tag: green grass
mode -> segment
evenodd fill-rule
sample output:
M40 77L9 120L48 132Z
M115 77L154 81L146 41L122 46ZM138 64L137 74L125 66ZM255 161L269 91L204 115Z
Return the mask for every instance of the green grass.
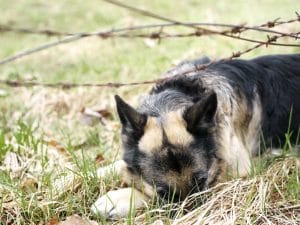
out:
M45 89L40 87L32 88L11 88L0 84L0 89L5 91L5 95L0 97L0 167L4 167L4 159L9 152L14 153L18 164L25 167L17 171L0 169L0 223L31 224L46 223L56 218L62 220L75 213L87 218L96 220L101 224L111 223L101 218L95 218L90 211L90 207L97 197L121 185L118 177L114 175L100 181L95 176L96 168L114 161L121 156L118 121L116 117L113 96L118 93L134 104L138 100L137 96L145 93L149 86L126 87L118 89L104 88L81 88L69 90ZM215 59L229 56L234 52L251 47L254 44L215 36L195 38L167 39L149 46L144 39L113 39L87 38L40 52L0 67L0 77L15 80L31 79L44 82L127 82L147 80L157 78L173 65L184 59L190 59L205 55ZM49 2L38 0L0 0L1 24L10 24L16 27L24 27L36 29L50 29L69 32L89 32L142 24L159 23L159 21L136 14L101 1L92 0L83 2L78 0L68 0ZM294 18L298 0L274 1L269 0L239 1L197 1L193 0L181 1L135 1L131 0L125 2L177 20L188 22L214 22L255 25L264 23L279 17L284 20ZM58 37L18 34L9 32L0 34L0 60L21 51L49 42L56 41ZM113 112L113 119L106 119L106 126L94 121L91 125L86 125L80 113L83 107L100 108ZM289 201L299 203L299 168L292 171L288 178L283 196ZM54 184L60 178L67 174L75 174L81 184L73 183L69 192L57 195ZM172 216L171 208L166 207L164 213L152 212L158 207L163 207L155 203L146 210L145 221L149 224L160 218L168 225L168 216ZM288 48L269 46L254 50L242 58L249 58L263 54L282 53L295 53L300 51L296 48ZM267 161L261 160L254 167L251 179L263 175L266 169L289 156L285 156ZM291 25L277 28L285 32L295 31L300 25ZM266 35L249 32L250 37L266 40ZM67 157L57 158L54 153L61 148ZM171 28L169 32L190 31L186 28ZM73 168L66 168L67 164L58 160L65 160L72 163ZM57 143L59 147L46 145L50 141ZM102 155L104 160L99 163L94 159ZM129 215L128 224L134 223L134 219ZM284 38L282 42L292 42ZM251 205L251 195L247 202ZM131 211L132 215L140 213Z

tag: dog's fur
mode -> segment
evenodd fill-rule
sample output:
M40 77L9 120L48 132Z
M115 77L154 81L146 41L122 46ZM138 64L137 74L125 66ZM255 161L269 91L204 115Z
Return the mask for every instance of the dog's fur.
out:
M176 200L182 199L189 194L202 190L221 180L227 174L246 176L251 170L251 158L267 148L280 148L285 142L287 131L291 135L290 140L295 143L299 133L300 115L300 54L296 55L278 55L261 57L251 60L236 60L213 63L205 70L183 75L172 77L156 85L147 96L142 99L136 110L116 96L117 109L122 125L122 139L124 151L123 161L118 162L117 170L121 172L128 184L134 183L135 188L134 192L144 192L143 198L151 196L156 192L160 198L165 199L171 196ZM118 210L118 204L108 206L108 199L102 196L93 207L93 211L113 217L126 215L125 205ZM207 63L208 59L185 63L174 69L178 70L184 66ZM121 198L115 197L116 203ZM141 206L139 198L137 207ZM114 195L109 193L111 199Z

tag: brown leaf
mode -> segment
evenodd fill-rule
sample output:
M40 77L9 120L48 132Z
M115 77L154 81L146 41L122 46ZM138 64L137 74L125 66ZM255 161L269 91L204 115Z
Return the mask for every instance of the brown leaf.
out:
M101 125L105 125L104 119L101 114L94 110L89 108L83 108L81 111L81 118L80 118L82 123L89 126L92 126L100 122L103 124Z
M47 223L47 225L57 225L59 223L59 219L57 217L53 217L52 219L51 217Z
M106 109L103 109L95 111L98 112L103 118L111 120L112 118L113 120L113 116L111 112Z
M101 125L106 125L106 120L112 120L113 117L111 112L109 110L105 109L93 109L85 107L80 110L82 117L81 115L81 120L84 124L89 125L94 125L98 122L100 122L103 124Z
M31 178L24 178L21 183L21 187L23 191L32 191L36 190L38 185L36 181L37 180L35 180Z
M59 222L58 225L97 225L99 224L95 221L92 221L81 218L79 215L75 214L69 217L64 221L63 222Z
M66 152L67 154L67 150L63 147L57 142L55 140L51 140L47 141L48 140L44 141L50 146L54 147L55 148L60 152L65 154Z
M97 165L101 164L101 162L103 162L105 160L103 155L101 153L97 155L95 159L95 161Z

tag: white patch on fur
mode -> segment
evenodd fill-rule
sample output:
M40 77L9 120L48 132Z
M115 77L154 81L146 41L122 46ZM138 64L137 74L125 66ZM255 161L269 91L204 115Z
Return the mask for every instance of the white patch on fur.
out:
M106 218L113 219L117 219L126 217L131 210L133 210L144 207L146 205L146 201L148 201L148 197L142 193L135 189L131 188L124 188L122 189L110 191L101 197L92 205L91 210L94 214L102 216Z
M262 115L262 111L261 102L258 95L257 93L253 102L253 108L252 117L248 127L247 134L245 138L246 144L251 153L251 155L255 155L258 153L260 144L259 138L261 130Z
M120 176L121 180L126 183L130 186L133 182L138 189L130 188L124 188L117 190L110 191L101 197L92 205L91 210L94 214L103 216L104 217L112 219L117 219L122 218L127 216L130 210L134 210L145 206L147 202L154 193L153 187L147 183L143 181L140 177L136 177L131 175L127 168L127 164L122 160L120 160L107 166L97 169L97 176L101 179L113 173L115 173ZM132 203L132 209L130 207Z

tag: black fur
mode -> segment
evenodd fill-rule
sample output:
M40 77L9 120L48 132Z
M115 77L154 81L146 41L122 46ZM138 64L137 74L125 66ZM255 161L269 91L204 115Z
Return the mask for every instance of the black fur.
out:
M254 93L253 89L257 89L262 105L263 116L262 121L262 132L267 147L280 147L285 141L285 135L288 131L292 132L291 141L295 143L299 130L300 118L300 53L293 55L281 55L265 56L249 60L242 60L238 59L224 62L213 63L204 71L200 71L195 75L178 76L173 79L162 82L152 89L151 94L157 94L168 89L181 92L187 96L196 99L202 98L205 88L202 84L201 77L204 74L215 73L222 77L226 77L237 94L243 93L248 101L250 108L254 99ZM289 128L289 120L290 116L292 120Z
M268 147L281 147L285 140L286 132L291 132L291 142L295 143L299 133L300 119L300 54L294 55L277 55L260 57L252 60L235 60L213 63L205 70L196 72L192 74L175 76L157 84L143 100L136 110L129 106L118 97L116 97L118 113L123 126L122 133L127 138L123 139L124 151L124 159L129 169L133 174L140 175L150 184L155 185L161 196L176 190L164 181L166 175L170 170L179 176L185 168L193 168L193 172L187 185L191 192L197 186L200 190L211 183L216 182L219 171L209 181L208 172L213 162L221 164L223 160L218 154L218 146L217 133L215 125L220 122L215 119L218 102L217 89L222 87L213 84L209 88L204 85L202 78L213 75L226 80L233 91L233 98L245 101L247 108L242 122L247 125L252 118L253 102L257 101L256 95L261 103L261 129L264 140L264 144ZM183 108L183 118L186 122L188 132L194 136L193 142L186 146L172 146L164 136L164 141L160 150L148 155L141 151L138 146L139 140L143 135L143 131L148 117L155 117L163 121L163 114ZM192 61L187 65L206 63L208 60ZM232 98L228 104L232 109ZM180 196L181 192L176 192L176 196Z

